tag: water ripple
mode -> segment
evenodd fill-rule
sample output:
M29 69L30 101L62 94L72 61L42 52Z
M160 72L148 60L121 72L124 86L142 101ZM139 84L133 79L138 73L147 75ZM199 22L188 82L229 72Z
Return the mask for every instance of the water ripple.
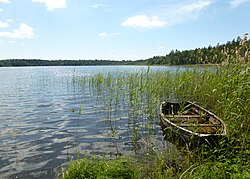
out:
M105 111L105 104L97 104L96 99L92 94L90 89L83 89L77 80L81 77L93 75L95 73L105 71L115 71L129 69L128 67L120 67L118 68L110 67L25 67L21 68L1 68L0 73L0 174L0 178L54 178L58 169L72 158L76 158L79 150L88 153L95 152L95 154L111 154L117 152L117 146L121 151L131 150L131 134L128 130L132 124L128 124L128 117L114 117L111 121L118 136L115 137L111 131L110 121L107 117L111 111ZM132 70L141 69L146 67L131 67ZM80 114L80 105L82 105L82 110Z

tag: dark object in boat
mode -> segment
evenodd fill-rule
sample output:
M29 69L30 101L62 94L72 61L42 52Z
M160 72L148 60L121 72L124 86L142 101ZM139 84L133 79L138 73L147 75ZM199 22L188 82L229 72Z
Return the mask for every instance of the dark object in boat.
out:
M164 136L165 139L178 145L183 145L188 144L191 146L198 146L204 143L211 144L215 144L222 137L226 135L226 125L221 119L211 112L189 101L185 102L177 103L163 102L160 107L160 121Z

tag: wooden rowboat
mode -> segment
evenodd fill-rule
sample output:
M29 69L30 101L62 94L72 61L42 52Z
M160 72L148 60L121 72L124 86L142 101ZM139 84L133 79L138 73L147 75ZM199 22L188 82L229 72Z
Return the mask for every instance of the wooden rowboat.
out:
M160 107L160 121L164 136L165 139L174 143L181 145L186 144L190 144L191 146L195 146L203 144L205 142L209 144L213 144L219 140L222 137L226 135L226 125L221 119L211 112L189 101L185 102L177 103L163 102Z

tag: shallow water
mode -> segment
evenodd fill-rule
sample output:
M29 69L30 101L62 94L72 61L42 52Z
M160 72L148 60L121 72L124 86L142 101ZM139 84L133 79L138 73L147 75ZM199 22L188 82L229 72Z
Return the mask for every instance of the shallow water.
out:
M142 70L147 70L147 67L139 66L100 66L91 67L17 67L0 68L0 178L54 178L61 171L61 166L67 165L71 158L76 158L78 153L82 154L91 153L97 155L125 153L132 150L129 118L126 111L117 108L112 117L119 138L114 137L110 129L110 121L106 118L109 114L104 105L98 103L90 88L84 88L77 82L81 77L94 75L99 72L110 73L120 72L133 73ZM151 67L150 70L176 70L176 67ZM155 134L158 141L162 139L161 132ZM180 69L185 71L185 68ZM82 105L82 110L79 109ZM155 130L160 132L160 129Z

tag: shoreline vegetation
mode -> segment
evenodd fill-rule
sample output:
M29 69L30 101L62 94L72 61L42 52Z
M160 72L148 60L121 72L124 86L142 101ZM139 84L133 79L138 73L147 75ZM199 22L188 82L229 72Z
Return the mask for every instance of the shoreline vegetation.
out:
M12 67L35 66L84 66L117 65L186 65L209 64L220 64L224 62L231 62L235 59L239 59L239 63L240 61L239 56L243 56L249 52L250 40L247 39L247 33L241 38L239 37L235 40L229 41L225 44L218 44L212 47L211 45L207 47L201 48L197 48L193 50L185 50L181 51L177 50L173 50L168 54L164 56L155 56L151 58L147 59L133 60L123 60L119 61L115 60L70 60L53 60L31 59L10 59L0 60L0 67ZM250 61L248 55L247 61Z
M112 157L108 156L103 156L99 157L86 155L70 162L69 167L66 171L62 171L58 178L154 178L205 178L209 179L226 178L250 178L250 124L249 120L250 112L250 73L250 66L245 64L228 64L224 66L219 66L213 70L206 69L201 71L194 69L181 72L171 72L167 71L151 72L149 67L147 71L143 71L133 74L122 73L114 75L101 73L89 78L82 79L78 83L91 85L95 94L107 106L107 110L114 110L118 109L128 101L129 116L130 122L134 124L132 128L131 141L134 147L133 150L134 154L128 155L120 154ZM192 101L202 106L211 111L221 118L227 124L227 136L218 141L218 144L214 146L207 144L191 149L189 145L165 148L162 150L157 150L151 137L156 129L155 125L159 125L159 103L172 97L179 99ZM119 138L119 133L113 120L112 115L109 115L110 129L114 137L114 144ZM142 151L136 146L140 145L141 134L146 127L147 145Z
M223 51L223 58L222 65L216 66L213 70L205 69L200 71L196 69L188 70L183 72L179 71L173 72L166 71L156 72L151 72L149 66L147 71L143 71L133 74L122 73L117 75L105 74L101 73L87 79L82 79L78 82L91 85L99 99L102 99L110 111L118 108L127 101L129 110L129 117L134 125L132 132L131 142L135 146L133 149L135 155L128 155L118 156L111 158L103 156L99 158L86 155L70 162L69 168L58 175L58 178L151 178L159 179L166 178L203 178L207 179L228 178L250 178L250 110L250 66L249 64L250 52L249 42L245 36L239 42L239 46L232 50L227 50ZM227 124L227 136L219 140L217 145L213 145L205 144L196 148L190 148L188 143L184 146L177 146L176 150L170 147L160 151L156 150L150 137L153 133L159 120L159 103L170 98L193 101L198 104L219 116ZM143 123L148 132L147 146L142 153L138 152L137 148L140 138L140 132L143 127L137 123L141 118ZM111 130L115 139L119 139L119 134L116 130L112 116L109 116ZM240 53L243 48L245 53Z

